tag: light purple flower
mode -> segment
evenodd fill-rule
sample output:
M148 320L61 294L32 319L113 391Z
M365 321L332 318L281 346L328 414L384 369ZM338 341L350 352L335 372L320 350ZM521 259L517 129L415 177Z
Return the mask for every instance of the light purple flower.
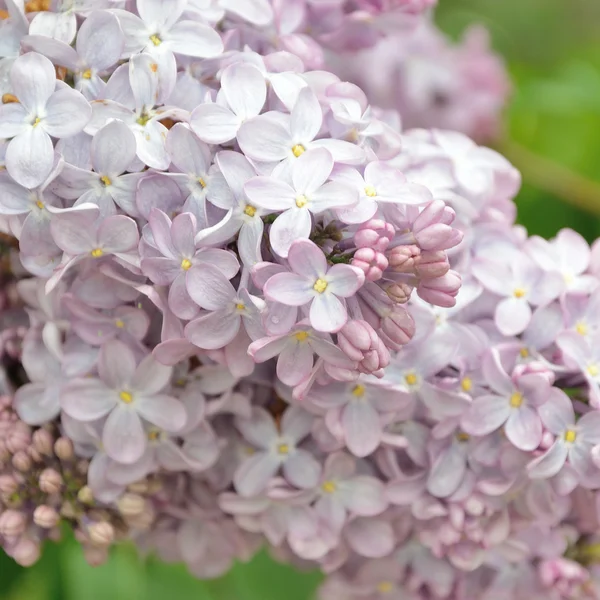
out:
M525 451L531 451L539 445L542 437L542 423L538 414L538 409L547 399L551 389L550 385L544 376L536 374L527 374L511 378L502 367L498 353L493 350L483 357L482 367L487 383L493 393L475 398L471 406L462 418L461 425L465 432L478 436L484 436L504 425L507 438L516 447Z
M281 469L287 481L298 488L311 488L317 484L321 471L321 466L310 452L298 447L299 443L308 435L312 427L313 417L301 408L293 406L284 411L280 426L276 424L271 416L263 409L257 407L253 409L252 416L248 419L236 418L236 426L242 434L257 450L240 464L234 475L234 485L240 496L255 496L264 490L268 482Z
M152 356L147 356L137 366L134 354L123 342L113 340L108 342L101 348L98 364L99 378L72 379L61 392L61 408L72 418L85 422L108 417L103 429L102 440L108 456L119 462L130 464L140 459L146 449L147 438L143 425L144 421L168 431L177 431L185 425L186 412L181 402L163 392L171 378L172 368L157 363Z
M568 331L558 335L556 342L563 355L563 360L569 368L573 368L581 372L585 379L589 387L590 404L596 408L600 407L600 333L595 332L586 337L574 331Z
M345 304L340 298L346 298L354 295L364 282L364 272L349 265L339 264L328 267L325 255L314 243L308 240L297 240L291 244L288 256L291 272L277 274L268 279L264 287L264 293L268 299L289 306L303 306L310 303L309 317L311 325L318 331L327 332L335 332L341 329L347 321L347 314Z
M332 181L327 182L333 168L334 162L330 152L322 147L303 153L293 164L291 168L292 185L273 177L255 177L243 187L252 204L268 210L281 212L270 228L269 238L273 249L279 256L287 257L291 244L296 240L309 238L312 227L311 214L317 215L327 210L356 203L357 197L356 192L346 185Z
M54 66L45 56L31 52L20 57L14 62L11 71L11 79L13 90L19 102L0 105L0 138L13 138L9 144L6 153L6 168L15 181L24 187L33 188L40 185L50 173L54 160L54 151L51 137L62 138L72 136L83 130L91 116L91 107L80 93L67 87L57 86Z
M600 413L596 411L590 411L576 421L572 401L562 390L553 388L550 397L538 410L541 419L546 429L556 436L554 443L548 450L527 465L527 472L531 478L547 478L555 476L560 471L567 460L576 472L582 485L596 487L600 484L600 470L592 460L592 449L595 445L600 444Z

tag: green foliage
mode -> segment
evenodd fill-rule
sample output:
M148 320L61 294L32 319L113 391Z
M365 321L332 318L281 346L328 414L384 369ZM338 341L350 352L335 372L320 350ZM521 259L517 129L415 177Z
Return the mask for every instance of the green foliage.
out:
M600 155L600 38L598 30L600 3L595 0L440 0L439 22L450 35L457 36L470 23L483 23L491 32L494 46L505 58L514 83L513 97L507 112L507 137L537 154L555 161L592 180L600 182L598 159ZM181 565L166 565L154 558L142 559L128 546L115 549L106 565L93 569L86 564L77 545L71 539L59 545L49 544L40 562L29 570L22 569L0 552L0 600L163 600L167 598L202 600L310 600L320 579L316 573L302 574L273 562L264 553L248 564L236 566L228 576L212 582L199 582ZM549 237L562 227L573 227L591 240L600 236L600 223L598 218L567 203L527 177L528 164L515 164L525 172L525 183L518 200L519 220L530 232Z

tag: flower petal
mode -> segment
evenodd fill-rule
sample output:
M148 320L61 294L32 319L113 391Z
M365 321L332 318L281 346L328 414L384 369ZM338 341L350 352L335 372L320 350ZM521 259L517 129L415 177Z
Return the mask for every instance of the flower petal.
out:
M521 450L528 451L535 450L541 441L543 428L541 421L536 411L529 406L523 405L518 409L512 411L505 425L505 432L507 437L512 444Z
M303 306L312 300L315 296L315 292L310 281L294 273L279 273L268 279L263 290L267 299L289 306Z
M104 449L109 457L118 462L129 464L138 461L144 453L147 444L146 437L141 420L136 411L127 406L118 405L110 414L104 426L102 440Z
M259 452L246 459L240 464L235 473L233 479L233 483L236 490L241 496L246 497L254 496L263 491L272 477L277 473L280 463L278 459L275 455L265 452Z
M195 108L190 117L190 124L194 132L203 141L212 144L222 144L235 138L241 125L241 119L228 108L215 103L202 104Z
M311 325L315 330L323 332L332 333L339 331L346 323L348 319L347 311L344 302L332 293L325 292L321 294L316 294L310 308L309 316Z
M348 265L340 264L335 264L327 272L328 291L337 296L345 298L353 296L356 292L364 283L364 271Z
M133 390L141 392L145 395L150 395L158 393L165 389L169 382L173 371L172 367L165 366L159 363L150 355L144 358L138 366L131 380L131 385Z
M243 120L257 116L263 108L266 98L267 88L264 75L252 64L244 62L236 62L226 68L223 72L221 78L221 88L229 106L238 117Z
M18 183L24 187L31 189L41 185L49 175L52 170L54 159L54 150L51 139L40 126L29 129L13 138L7 147L5 161L6 168L10 176Z
M227 311L219 310L192 320L185 328L185 335L193 344L200 348L207 349L221 349L234 339L240 329L241 321L241 316Z
M510 412L509 398L493 395L484 395L475 399L470 407L463 416L461 420L461 426L467 433L479 436L486 435L497 429L509 418Z
M223 43L219 34L210 26L197 21L185 20L181 20L171 27L167 39L170 50L176 53L199 58L208 58L220 55L223 51Z
M381 440L382 427L379 415L369 402L351 401L344 408L341 416L342 424L346 445L352 454L359 457L365 457L372 453L378 446Z
M92 115L92 108L83 95L75 90L67 88L63 88L55 92L50 98L46 106L46 114L42 121L42 126L49 135L58 138L71 137L82 131L89 121Z
M93 421L101 418L108 414L115 406L117 401L117 395L112 393L103 382L98 379L72 379L62 390L60 396L60 404L66 414L80 421Z
M257 176L249 180L244 187L245 192L252 204L267 209L277 211L283 211L289 209L294 204L296 193L292 187L283 181L271 177Z
M156 394L158 395L144 396L137 399L135 403L135 408L140 416L150 423L162 429L174 432L179 430L185 425L186 419L186 412L184 406L180 400L164 394Z
M100 351L98 362L98 371L101 379L112 389L119 390L129 385L133 378L136 370L136 360L133 351L125 344L118 340L111 340L103 345Z
M568 449L562 440L557 440L545 453L528 463L527 468L527 472L530 477L536 479L546 479L554 476L561 470L567 458L568 453Z
M298 208L294 206L280 214L271 226L269 234L269 239L273 250L281 257L287 257L291 246L295 241L304 239L308 240L312 227L312 221L309 211L305 208Z
M318 483L321 472L321 464L316 460L312 454L305 450L301 449L298 449L284 462L282 470L284 475L290 484L301 489L307 489L313 487Z
M330 175L333 168L334 162L332 156L327 150L321 148L317 148L306 151L293 163L292 172L292 179L295 190L299 193L309 195L316 191L326 182Z
M204 263L200 266L189 270L186 276L186 280L188 292L193 300L200 306L208 310L217 310L222 309L232 304L235 296L235 290L224 274L217 267Z
M526 300L512 297L500 301L495 310L495 322L500 332L507 336L517 335L523 332L531 320L532 312L530 307Z
M278 162L288 157L293 146L292 139L289 130L278 120L269 115L261 115L243 123L238 132L237 137L238 142L244 154L254 160L269 162Z
M34 114L44 109L48 100L54 92L56 81L56 75L54 67L49 59L37 52L30 52L17 58L11 68L11 78L12 90L23 106Z
M135 136L127 125L121 121L115 120L102 127L94 136L91 146L91 157L94 170L99 174L114 177L126 171L136 157L136 143Z

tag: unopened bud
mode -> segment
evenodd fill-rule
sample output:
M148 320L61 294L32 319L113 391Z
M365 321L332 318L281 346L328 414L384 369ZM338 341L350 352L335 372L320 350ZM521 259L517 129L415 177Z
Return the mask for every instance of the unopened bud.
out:
M114 541L114 529L112 525L106 521L102 521L91 524L88 528L88 534L90 539L95 545L102 546L108 546Z
M54 469L49 468L44 470L41 474L39 478L39 486L42 491L49 494L55 494L59 492L63 484L63 479L61 475Z
M90 505L94 502L94 498L90 487L86 485L80 489L77 495L78 500L83 504L87 504Z
M74 456L74 450L72 441L64 437L59 437L54 444L54 451L57 457L64 461L71 460Z
M117 506L120 512L124 516L131 517L139 515L143 512L146 505L145 499L140 495L132 493L124 493L117 501Z
M456 303L456 297L461 285L461 276L455 271L451 270L443 276L430 279L424 280L419 283L417 290L418 295L425 301L438 306L446 308L452 308Z
M32 437L33 445L38 453L42 455L49 456L53 455L53 445L54 441L53 437L51 433L44 429L39 429L34 432Z
M411 315L402 307L396 307L396 310L382 320L382 330L394 343L404 345L410 341L414 335L415 331L415 324Z
M11 551L11 556L18 564L24 567L32 566L40 558L40 548L39 543L28 538L21 538Z
M393 271L400 273L413 273L415 268L416 259L420 256L420 250L418 246L414 245L402 245L394 248L387 253L389 264Z
M11 453L15 454L16 452L25 450L31 445L31 430L29 426L22 422L17 422L10 430L5 441L6 447Z
M359 248L355 253L351 262L352 266L361 269L364 273L367 280L372 281L377 281L383 276L383 272L388 266L388 261L384 254L371 248Z
M0 476L0 493L7 496L13 494L18 488L18 483L16 479L11 475L5 474Z
M407 284L403 283L393 283L384 288L389 298L394 302L398 304L402 304L406 303L409 299L413 289L413 287Z
M415 270L418 276L422 278L431 278L440 277L444 275L449 271L450 267L446 253L443 251L434 252L428 251L423 251L415 262Z
M13 537L20 535L25 531L27 521L25 513L11 509L7 509L0 516L0 534L4 536Z
M130 517L126 517L126 521L129 526L134 529L141 530L145 530L151 527L154 522L156 516L154 511L151 505L146 504L145 508L140 514Z
M30 456L24 451L18 451L12 458L12 464L15 469L22 472L26 472L30 470L32 466L33 462Z
M39 505L35 510L33 516L34 523L40 527L46 529L50 529L56 526L60 519L59 515L55 509L49 506L45 505Z

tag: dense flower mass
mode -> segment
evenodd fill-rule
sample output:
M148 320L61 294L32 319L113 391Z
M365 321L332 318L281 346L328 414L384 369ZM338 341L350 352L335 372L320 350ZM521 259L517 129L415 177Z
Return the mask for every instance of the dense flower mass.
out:
M577 233L563 229L551 242L530 236L513 222L520 175L503 157L449 128L480 136L490 133L506 91L503 73L476 33L462 50L449 50L428 21L432 0L238 0L36 1L5 0L0 15L0 220L2 248L0 310L0 544L21 565L36 562L43 540L59 537L61 523L70 522L90 564L103 562L112 543L126 538L170 561L183 560L198 578L219 576L266 545L278 560L320 568L327 576L320 593L323 600L400 599L462 600L599 598L598 493L600 483L600 245L589 246ZM367 92L324 69L328 66L364 85ZM362 60L395 59L379 72ZM394 71L388 82L368 78ZM388 49L401 42L401 55Z

